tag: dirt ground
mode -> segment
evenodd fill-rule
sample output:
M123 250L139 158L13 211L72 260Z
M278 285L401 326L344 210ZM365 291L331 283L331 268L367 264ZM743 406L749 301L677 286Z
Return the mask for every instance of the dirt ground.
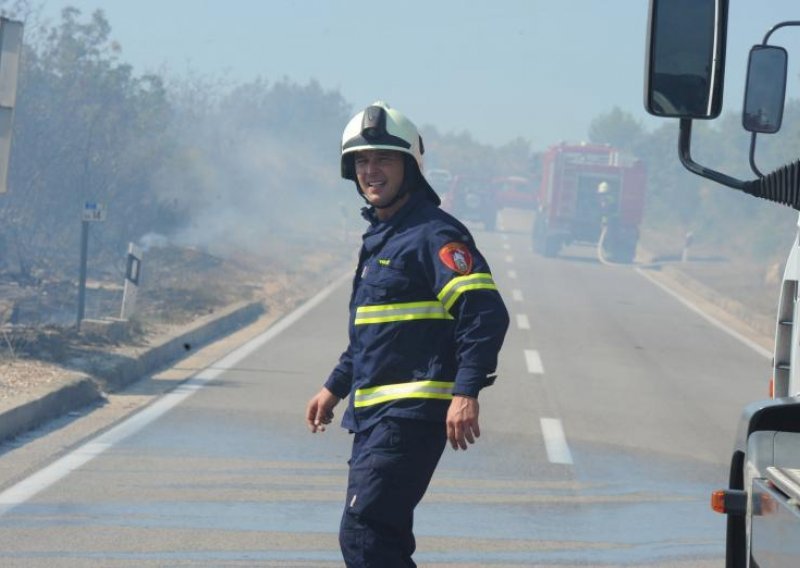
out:
M267 312L284 313L300 303L319 288L319 282L329 273L337 277L354 259L354 246L298 243L288 247L280 258L267 258L249 254L224 257L189 248L165 247L147 252L137 297L135 314L123 327L123 334L98 333L96 327L84 322L79 333L75 328L77 283L46 280L21 286L8 275L0 275L0 301L4 301L5 311L0 314L0 407L9 406L38 392L46 392L54 386L84 374L90 374L104 358L133 355L145 350L155 341L183 329L197 319L242 302L261 302ZM86 318L117 318L121 306L123 287L119 281L107 279L87 282ZM12 312L18 321L10 321Z
M640 243L640 253L644 250L646 259L679 272L702 286L699 293L716 304L751 322L757 331L770 337L774 332L774 324L784 267L784 263L766 260L744 259L734 251L719 251L716 247L701 244L688 248L684 258L682 242L657 233L643 231Z

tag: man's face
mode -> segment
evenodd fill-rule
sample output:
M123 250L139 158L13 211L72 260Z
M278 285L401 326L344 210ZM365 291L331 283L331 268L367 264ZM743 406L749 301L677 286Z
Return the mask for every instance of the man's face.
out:
M404 172L404 160L401 152L386 150L367 150L357 152L354 159L356 176L360 189L371 205L380 207L390 203L398 193L403 182Z

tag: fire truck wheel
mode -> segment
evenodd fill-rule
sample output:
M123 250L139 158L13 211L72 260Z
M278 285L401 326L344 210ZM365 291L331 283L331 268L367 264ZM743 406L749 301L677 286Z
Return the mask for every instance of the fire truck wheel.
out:
M545 257L556 257L560 250L561 246L561 242L559 238L554 236L548 236L545 241L543 253Z
M533 224L531 236L532 251L539 254L544 254L545 250L546 229L544 221L540 218L539 214L534 214Z
M630 263L635 259L636 243L625 242L617 245L612 252L612 257L616 262L625 263Z

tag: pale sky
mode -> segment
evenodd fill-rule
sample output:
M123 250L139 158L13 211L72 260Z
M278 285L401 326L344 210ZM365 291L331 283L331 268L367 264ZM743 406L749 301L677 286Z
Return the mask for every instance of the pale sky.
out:
M314 78L327 90L338 90L356 111L381 98L411 117L419 126L431 124L443 132L469 131L478 141L499 146L517 137L527 138L535 151L557 142L585 140L591 119L618 106L650 128L661 123L643 111L642 90L648 0L407 0L394 2L350 0L45 0L45 15L54 18L65 5L75 6L87 14L102 8L112 26L112 37L122 45L122 58L140 72L165 70L180 75L187 71L227 77L231 82L246 82L260 76L272 82L285 77L303 84ZM741 112L747 51L776 22L800 17L797 0L732 0L724 112ZM790 96L797 93L798 73L792 59L800 54L800 27L776 32L772 42L786 45L790 55Z

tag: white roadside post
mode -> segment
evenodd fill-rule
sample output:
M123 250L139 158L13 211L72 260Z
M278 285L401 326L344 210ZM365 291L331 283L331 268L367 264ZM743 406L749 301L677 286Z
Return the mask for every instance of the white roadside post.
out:
M140 248L133 243L129 243L126 270L120 319L124 320L128 320L134 312L138 290L143 252Z
M0 194L7 192L7 183L11 145L13 118L13 110L15 105L20 54L22 49L23 23L5 18L0 18Z

